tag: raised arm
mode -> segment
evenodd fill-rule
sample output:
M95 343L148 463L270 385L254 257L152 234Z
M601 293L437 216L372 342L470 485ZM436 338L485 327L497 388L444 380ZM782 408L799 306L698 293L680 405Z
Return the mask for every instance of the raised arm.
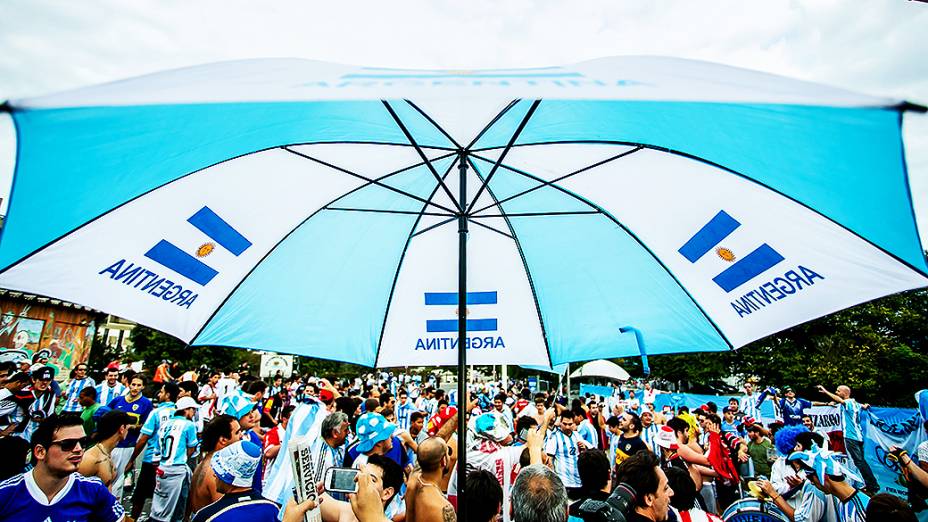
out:
M844 399L841 397L829 391L822 385L817 385L818 391L828 396L832 400L840 404L844 404Z

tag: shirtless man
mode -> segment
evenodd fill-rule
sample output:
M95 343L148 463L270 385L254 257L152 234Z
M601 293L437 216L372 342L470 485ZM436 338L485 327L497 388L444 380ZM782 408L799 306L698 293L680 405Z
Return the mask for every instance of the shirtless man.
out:
M216 416L205 425L201 439L201 446L204 456L192 474L190 497L190 506L191 512L195 513L204 507L219 500L222 496L217 487L217 479L211 467L211 461L215 452L242 439L242 430L238 420L229 415L222 414Z
M419 446L417 456L421 470L413 473L407 481L407 490L405 498L407 522L455 522L456 514L452 506L440 489L441 480L450 463L448 447L446 442L440 437L431 437L422 442Z
M113 410L103 415L97 423L97 430L93 436L93 440L97 443L92 447L84 452L78 471L81 475L88 477L98 477L106 487L110 487L117 475L115 464L111 456L113 449L127 437L129 426L133 421L127 413L117 410Z

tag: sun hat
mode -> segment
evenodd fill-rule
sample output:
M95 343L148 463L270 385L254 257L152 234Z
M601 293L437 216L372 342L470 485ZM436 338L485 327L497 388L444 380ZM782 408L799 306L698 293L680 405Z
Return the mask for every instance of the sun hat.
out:
M512 432L512 427L507 418L498 412L488 412L477 417L474 428L476 433L476 436L498 442L505 440Z
M181 397L177 402L175 407L175 411L179 411L184 410L190 408L198 408L199 404L191 397Z
M216 452L212 457L210 465L217 478L224 483L237 487L250 487L261 458L261 449L255 444L246 440L242 440L229 445Z
M657 444L662 448L672 450L678 449L678 442L673 429L668 426L664 425L658 432L655 439Z
M219 407L220 414L226 414L231 416L238 420L250 413L257 407L257 403L252 400L251 396L245 394L240 391L236 391L222 398Z
M364 414L358 418L356 430L359 441L357 448L359 452L365 453L371 450L377 443L385 440L391 437L396 429L396 424L389 422L379 413L370 412Z

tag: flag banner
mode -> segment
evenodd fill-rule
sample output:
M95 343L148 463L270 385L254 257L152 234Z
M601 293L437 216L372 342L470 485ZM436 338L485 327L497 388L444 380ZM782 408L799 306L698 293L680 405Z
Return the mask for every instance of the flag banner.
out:
M922 427L924 420L918 410L910 409L874 407L869 408L869 415L862 416L865 436L864 447L864 456L879 483L883 492L891 493L905 499L908 492L901 475L900 467L888 457L890 446L897 446L905 449L914 457L918 445L927 438Z
M608 398L613 396L613 388L609 386L600 385L584 384L580 384L580 395L584 396L587 394L601 396L601 397Z

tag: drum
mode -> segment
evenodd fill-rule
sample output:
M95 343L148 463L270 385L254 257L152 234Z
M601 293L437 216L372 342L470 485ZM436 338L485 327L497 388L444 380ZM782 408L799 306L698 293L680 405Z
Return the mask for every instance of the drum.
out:
M725 522L789 522L789 518L771 501L764 501L749 497L738 500L730 505L724 512L722 517Z

